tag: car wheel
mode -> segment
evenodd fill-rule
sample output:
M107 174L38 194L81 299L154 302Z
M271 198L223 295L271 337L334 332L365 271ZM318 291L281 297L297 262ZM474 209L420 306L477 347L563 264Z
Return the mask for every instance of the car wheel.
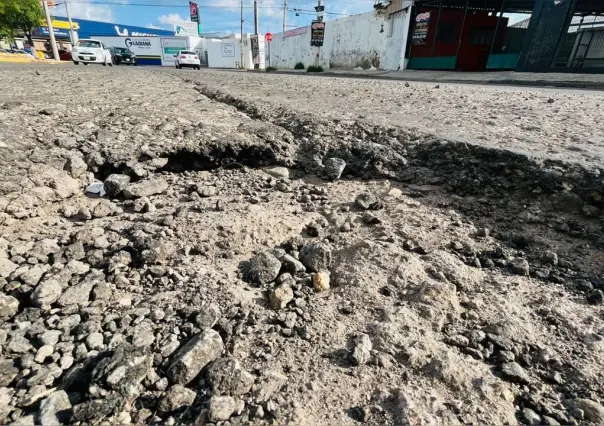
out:
M75 61L73 61L74 65L79 65L79 62Z
M89 64L85 62L83 64L87 66Z

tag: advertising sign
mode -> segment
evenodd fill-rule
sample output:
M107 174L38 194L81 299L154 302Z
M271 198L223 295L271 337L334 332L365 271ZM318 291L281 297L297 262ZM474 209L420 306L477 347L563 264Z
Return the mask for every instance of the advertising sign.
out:
M198 27L198 23L194 22L184 21L179 21L174 24L174 36L199 36Z
M255 34L250 36L251 45L252 59L253 64L260 64L260 51L259 44L258 35Z
M176 57L181 50L188 50L188 39L184 38L179 38L176 37L172 38L160 38L162 53L162 66L173 66L176 60Z
M311 27L311 46L316 46L318 47L323 46L324 39L325 23L318 21L313 21Z
M221 43L221 49L222 57L235 57L235 44L233 43Z
M195 3L190 1L189 3L190 13L190 21L192 22L199 23L199 12L198 5Z
M412 43L415 45L422 45L426 44L428 34L430 18L430 11L418 14L415 19L415 25Z

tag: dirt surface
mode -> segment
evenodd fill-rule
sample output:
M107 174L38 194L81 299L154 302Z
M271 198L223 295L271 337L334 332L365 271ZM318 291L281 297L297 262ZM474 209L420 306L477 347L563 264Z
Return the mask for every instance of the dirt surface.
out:
M29 424L443 424L604 424L604 201L602 121L595 119L600 96L589 92L541 91L433 85L233 73L71 66L50 68L0 67L0 359L0 423Z

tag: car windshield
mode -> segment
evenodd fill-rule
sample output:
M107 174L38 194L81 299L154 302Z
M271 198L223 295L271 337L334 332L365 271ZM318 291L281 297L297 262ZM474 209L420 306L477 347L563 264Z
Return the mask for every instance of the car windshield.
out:
M89 48L99 48L101 47L101 43L97 41L87 40L80 40L78 43L78 47Z
M129 54L131 53L128 49L124 48L115 48L115 50L117 53L124 54Z
M181 54L184 55L196 55L196 53L191 51L181 51Z

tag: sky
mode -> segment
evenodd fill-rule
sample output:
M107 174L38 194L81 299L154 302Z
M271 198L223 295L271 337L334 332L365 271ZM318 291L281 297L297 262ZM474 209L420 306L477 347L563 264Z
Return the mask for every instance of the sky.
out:
M70 10L73 18L93 20L172 30L175 21L189 20L188 0L70 0ZM199 6L202 32L240 32L240 0L196 0ZM283 21L283 0L259 0L259 33L277 33L282 31ZM374 0L324 0L326 20L339 18L373 10ZM309 25L316 14L314 10L318 0L287 0L288 6L287 21L288 29ZM253 32L253 0L244 0L244 32ZM59 3L52 13L58 16L65 16L65 6ZM298 13L292 9L301 9Z

